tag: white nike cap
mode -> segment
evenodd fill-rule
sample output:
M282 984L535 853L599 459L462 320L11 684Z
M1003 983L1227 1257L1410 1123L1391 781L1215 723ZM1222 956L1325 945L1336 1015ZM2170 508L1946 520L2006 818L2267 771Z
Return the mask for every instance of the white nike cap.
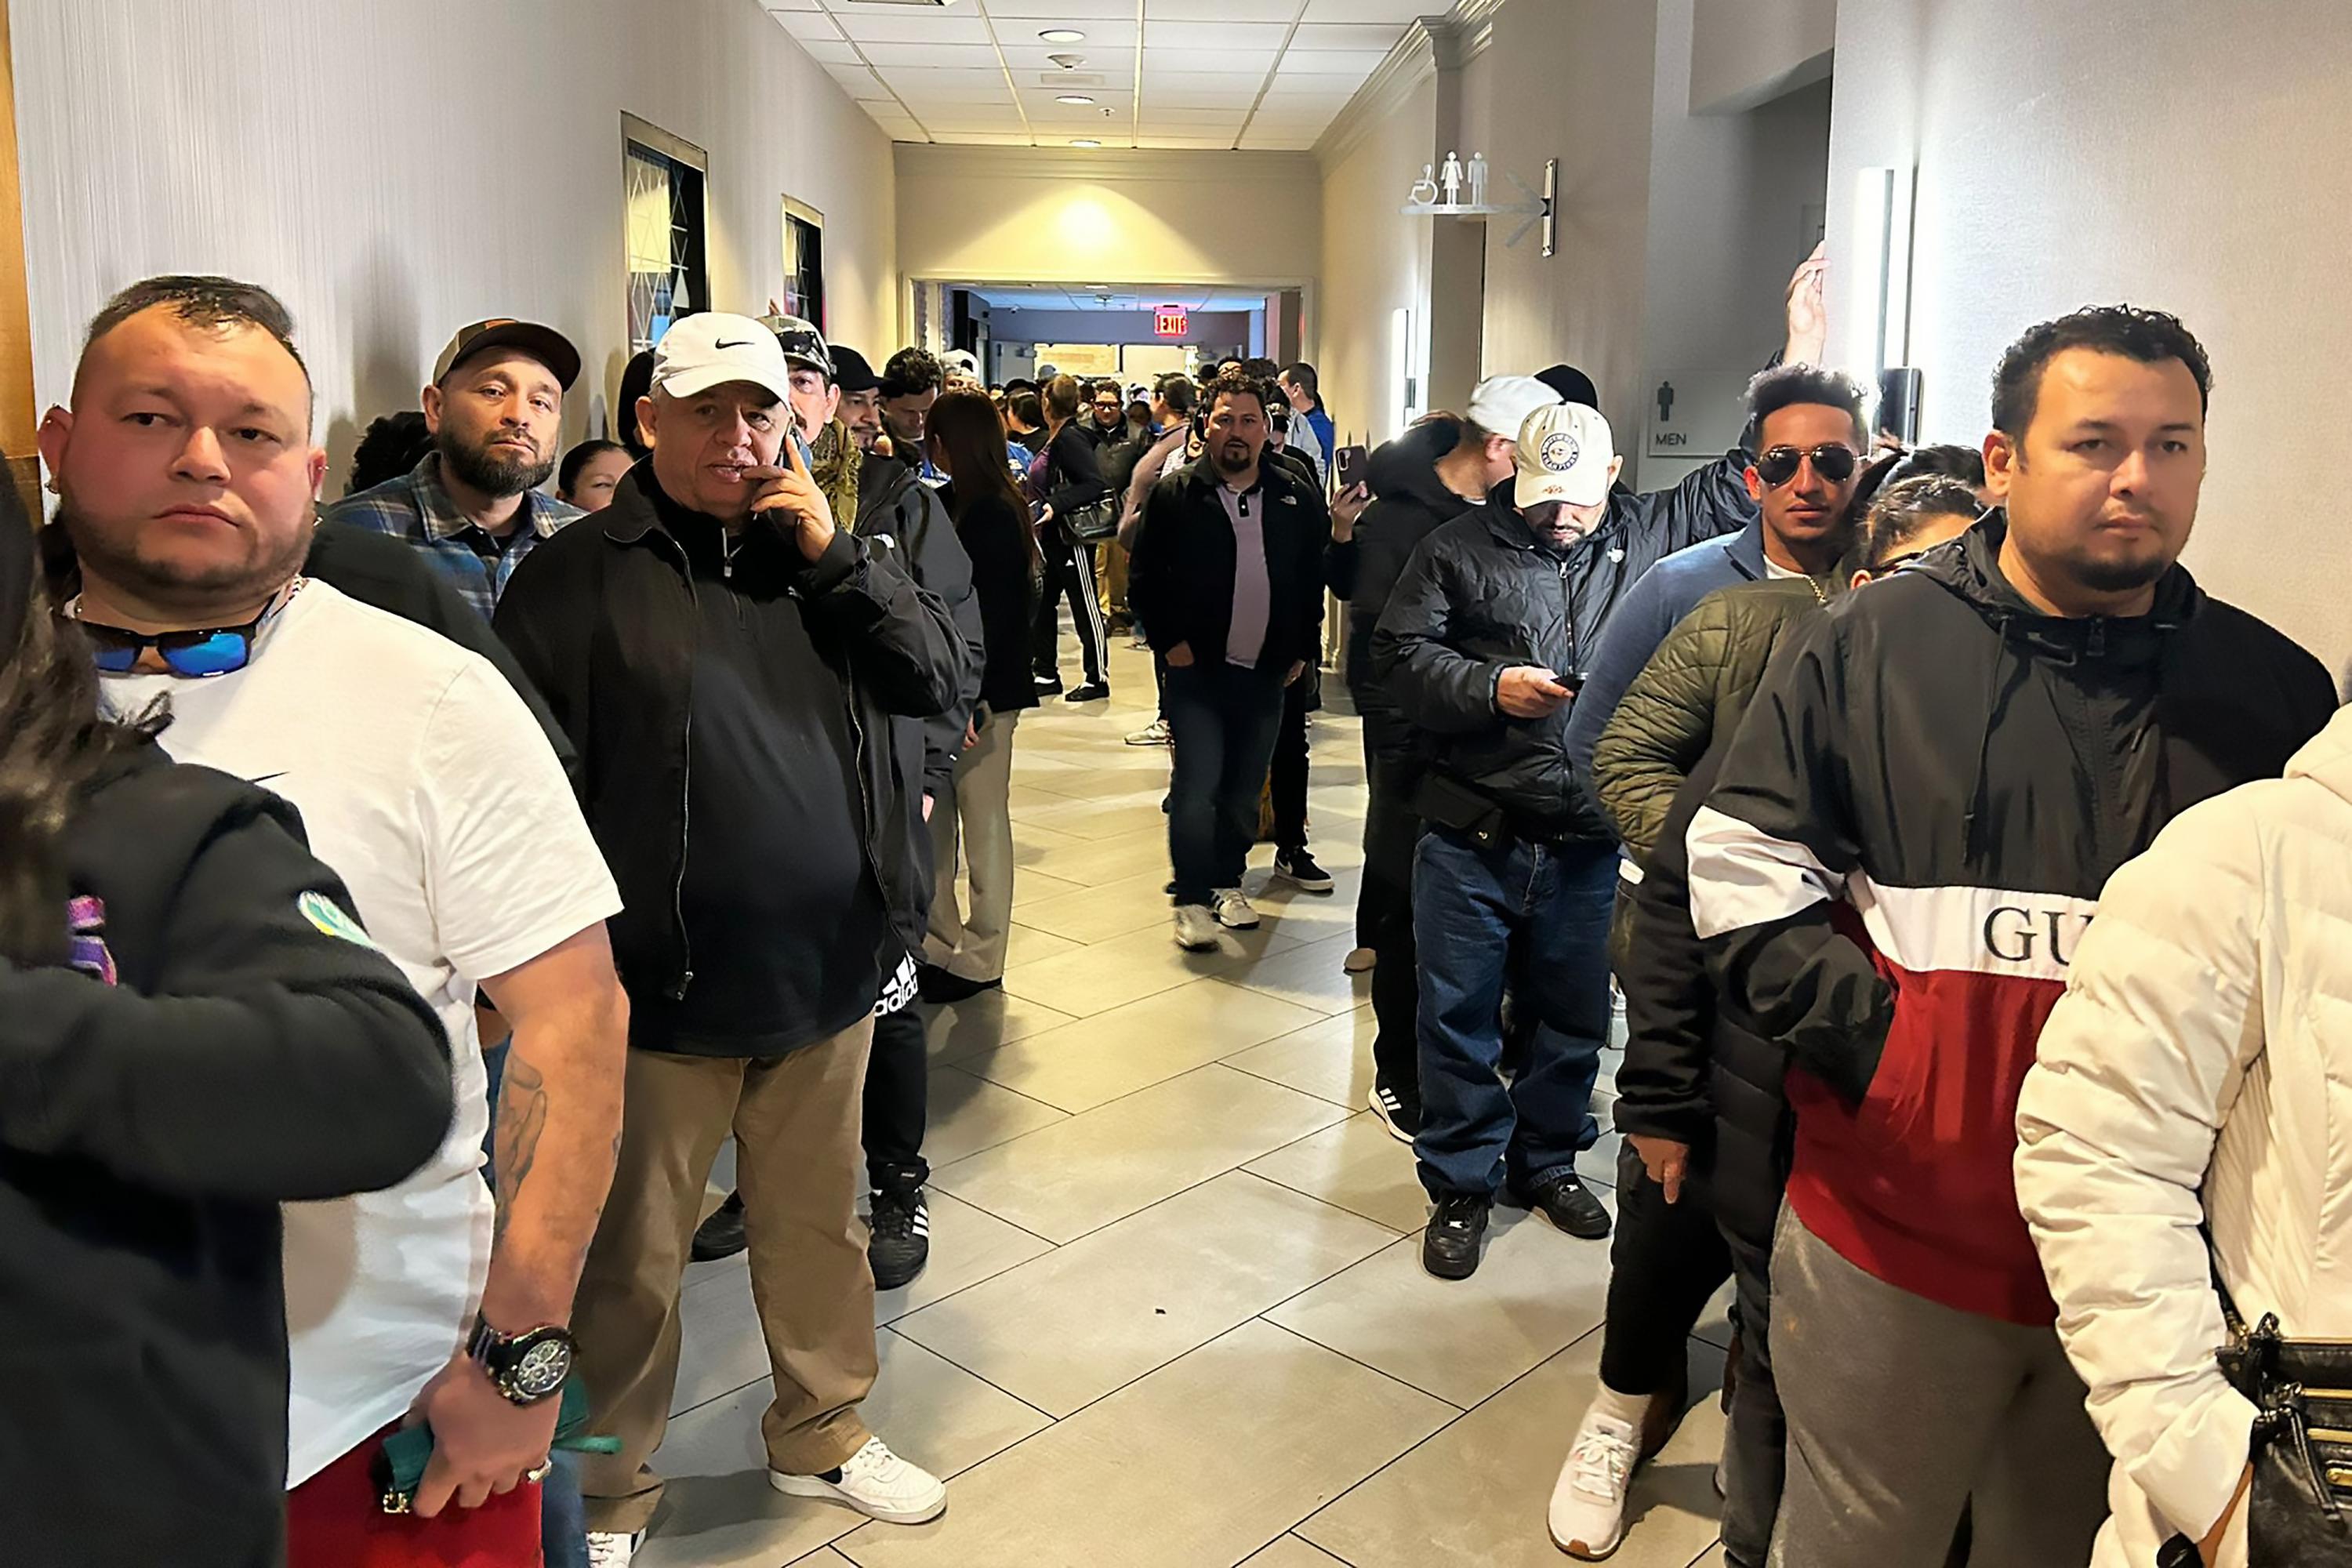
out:
M673 397L688 397L729 383L747 382L772 393L779 403L787 401L791 393L790 367L776 333L755 320L736 314L709 312L680 318L667 330L656 348L652 389Z
M1474 388L1465 412L1470 420L1490 435L1515 437L1529 414L1540 407L1559 403L1559 394L1535 377L1507 374L1487 378Z
M1610 491L1614 452L1611 428L1598 409L1581 404L1557 403L1535 409L1518 430L1513 501L1521 508L1549 500L1586 507L1604 501Z

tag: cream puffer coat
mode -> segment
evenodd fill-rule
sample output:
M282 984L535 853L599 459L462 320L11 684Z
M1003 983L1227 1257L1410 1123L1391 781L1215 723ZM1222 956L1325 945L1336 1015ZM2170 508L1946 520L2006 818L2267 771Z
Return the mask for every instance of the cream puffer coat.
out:
M2221 1278L2247 1321L2275 1311L2288 1338L2352 1339L2352 710L2346 710L2293 759L2283 779L2251 784L2188 810L2111 879L2072 965L2066 994L2047 1023L2020 1102L2015 1186L2060 1309L2059 1328L2072 1362L2090 1388L2089 1409L2116 1462L2094 1568L2147 1568L2172 1532L2200 1538L2227 1505L2246 1461L2253 1408L2222 1380L2212 1354L2226 1334L2199 1222L2209 1223ZM2246 1563L2242 1512L2221 1553L2230 1568Z

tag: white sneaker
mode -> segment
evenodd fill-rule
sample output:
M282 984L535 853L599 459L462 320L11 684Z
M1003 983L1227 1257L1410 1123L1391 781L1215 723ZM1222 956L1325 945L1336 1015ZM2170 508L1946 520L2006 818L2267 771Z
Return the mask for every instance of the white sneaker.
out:
M592 1532L586 1535L587 1561L591 1568L627 1568L644 1540L644 1532Z
M1218 922L1228 929L1249 930L1258 928L1261 918L1239 888L1218 889L1213 894L1215 917Z
M1218 943L1218 918L1208 905L1191 904L1177 906L1174 911L1175 940L1180 946L1189 951L1199 951L1215 948Z
M1377 961L1377 952L1370 947L1357 947L1350 950L1343 961L1343 972L1351 974L1368 973L1375 968Z
M911 1525L937 1518L947 1508L947 1489L938 1478L894 1454L877 1436L872 1437L837 1469L824 1475L802 1476L771 1470L769 1478L773 1488L783 1494L839 1501L876 1521Z
M1591 1562L1608 1557L1622 1542L1630 1479L1639 1458L1639 1438L1633 1426L1589 1411L1581 1423L1549 1502L1549 1529L1555 1544L1570 1556Z
M1125 738L1125 743L1131 746L1163 746L1171 743L1171 734L1166 719L1156 719L1142 730L1129 733Z

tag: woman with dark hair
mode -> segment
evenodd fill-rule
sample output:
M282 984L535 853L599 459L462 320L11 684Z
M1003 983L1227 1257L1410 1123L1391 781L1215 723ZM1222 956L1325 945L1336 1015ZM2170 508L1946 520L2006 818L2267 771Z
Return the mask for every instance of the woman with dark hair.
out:
M614 422L616 438L635 458L643 458L652 450L639 432L636 413L637 402L650 395L655 353L652 349L640 350L625 363L616 394Z
M421 411L412 410L380 416L370 424L354 449L347 478L345 495L355 494L411 472L424 457L435 449L435 438Z
M930 820L936 885L920 984L927 1000L954 1001L1001 984L1009 929L1014 872L1009 809L1010 768L1014 728L1020 711L1036 706L1039 695L1031 672L1031 635L1043 563L1025 500L1003 458L1005 426L984 394L961 390L942 394L929 414L929 448L933 462L950 479L941 494L970 560L983 626L985 662L980 699L956 769L952 809L934 809ZM971 908L960 910L955 885L960 844L971 875Z
M246 1568L284 1561L289 1391L278 1205L389 1186L435 1153L452 1115L447 1047L435 1016L360 928L341 883L306 851L295 812L270 793L209 770L174 765L153 742L160 717L128 725L101 719L90 637L53 613L13 487L0 486L0 1405L20 1417L0 1425L0 1537L26 1568L129 1562ZM219 663L254 634L242 628L157 639L109 632L102 658Z
M584 512L599 511L611 503L614 489L637 460L626 447L613 441L589 438L572 447L562 459L557 475L557 498Z

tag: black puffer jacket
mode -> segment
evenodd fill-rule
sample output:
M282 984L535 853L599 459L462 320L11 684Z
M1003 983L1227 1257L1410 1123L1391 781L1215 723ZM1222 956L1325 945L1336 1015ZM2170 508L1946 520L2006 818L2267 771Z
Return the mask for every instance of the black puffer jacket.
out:
M1570 704L1542 719L1508 718L1496 703L1501 672L1514 666L1541 666L1564 673L1575 668L1570 554L1539 544L1512 505L1507 480L1486 507L1439 528L1416 550L1373 635L1373 670L1397 708L1430 742L1431 769L1416 805L1428 821L1462 829L1481 826L1479 803L1499 812L1511 833L1537 840L1613 839L1613 829L1576 781L1565 743Z
M1453 420L1432 420L1380 447L1368 459L1368 481L1374 499L1357 522L1358 577L1349 602L1344 675L1360 707L1368 696L1379 700L1371 654L1374 630L1414 551L1431 532L1471 506L1447 488L1435 473L1435 462L1458 444L1460 425Z

